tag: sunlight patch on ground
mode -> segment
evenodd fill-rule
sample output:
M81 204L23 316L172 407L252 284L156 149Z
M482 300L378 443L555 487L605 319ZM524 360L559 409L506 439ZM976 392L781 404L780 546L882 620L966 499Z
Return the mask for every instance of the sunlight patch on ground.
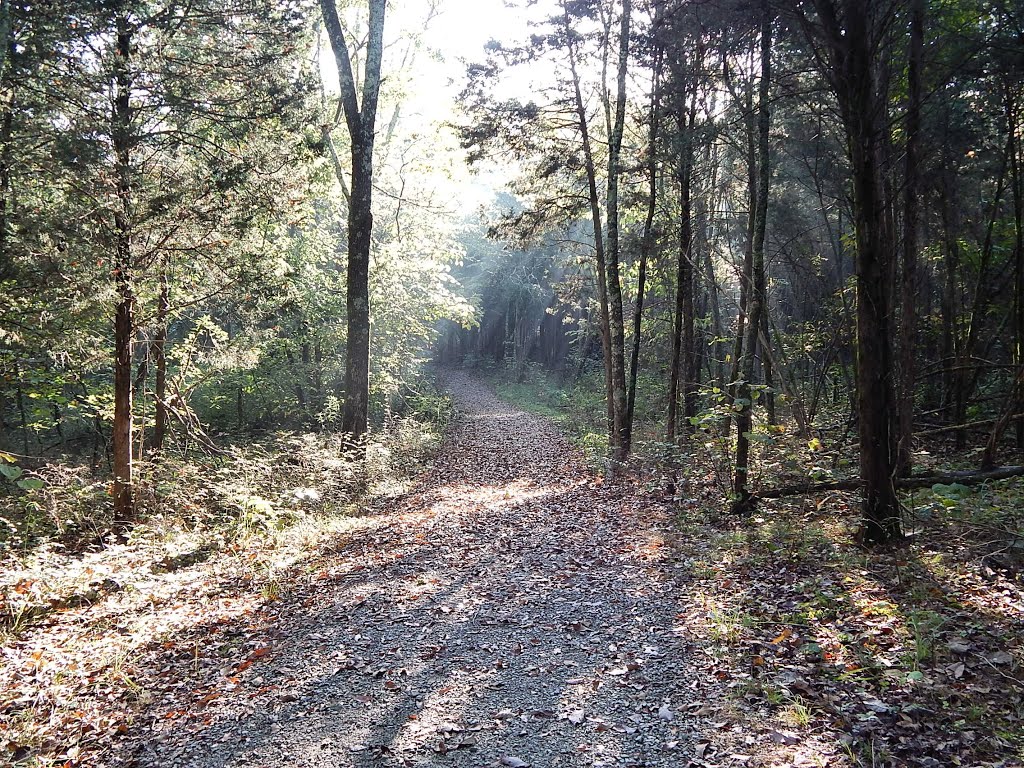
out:
M437 501L433 504L433 508L452 506L463 507L474 504L501 508L544 499L566 490L570 487L550 484L538 485L533 480L521 479L509 483L496 485L463 484L447 486L438 490L435 495Z

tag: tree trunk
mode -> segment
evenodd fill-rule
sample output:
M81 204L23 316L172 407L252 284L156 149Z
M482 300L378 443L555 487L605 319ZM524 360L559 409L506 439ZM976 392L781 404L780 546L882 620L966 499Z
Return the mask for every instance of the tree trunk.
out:
M9 240L11 205L11 153L13 121L13 96L6 95L2 107L2 118L0 118L0 279L7 279L13 275L13 262L10 250ZM6 48L6 36L2 41ZM5 1L4 6L9 6Z
M619 182L621 174L621 147L623 137L627 94L626 89L631 11L631 0L622 0L616 97L613 128L609 140L607 192L607 234L608 246L606 264L606 275L609 303L610 346L613 399L613 428L616 438L612 446L612 458L621 463L628 457L630 450L631 434L627 420L627 404L623 302L619 266L620 255L619 232Z
M646 166L648 181L648 192L647 207L643 228L640 259L638 273L637 294L633 320L633 334L628 386L627 421L629 432L632 433L637 383L641 337L642 316L645 297L648 261L653 247L653 225L657 200L657 145L660 116L659 106L662 59L662 50L660 44L656 48L653 69L653 80L649 115L648 138L648 154Z
M694 297L695 275L693 220L693 155L690 149L686 161L685 178L681 187L680 215L679 272L677 276L682 281L682 314L683 322L681 344L682 370L683 432L690 435L695 431L691 419L696 416L699 390L699 357L695 339L695 316ZM689 137L694 133L696 100L693 101L689 117Z
M890 245L885 239L885 205L881 158L884 137L885 109L875 71L875 51L871 43L876 36L871 33L873 2L846 0L846 41L838 40L836 56L841 59L845 86L839 88L839 99L847 134L853 177L854 225L857 250L856 270L857 290L857 383L860 472L864 487L862 539L868 543L881 543L901 536L900 510L892 480L895 468L894 442L889 415L892 411L890 382L893 372L891 348L889 277Z
M685 260L680 246L677 256L676 286L671 343L671 355L669 375L668 408L666 430L666 442L673 445L676 441L680 387L682 368L683 334L685 303L684 293L686 284L685 269ZM685 194L683 190L689 175L684 168L686 162L682 155L687 150L681 150L679 175L680 195L680 229L683 225L682 211ZM680 235L680 243L684 237Z
M903 478L912 473L913 414L915 395L916 373L915 369L916 335L917 258L919 215L919 152L921 117L921 92L925 2L921 0L912 0L911 12L910 46L908 76L909 95L906 122L905 178L904 183L903 260L901 282L902 319L900 332L900 382L897 474Z
M114 321L115 350L114 365L114 415L112 432L114 512L117 520L130 520L134 510L133 475L133 397L132 376L135 298L133 284L132 222L133 214L131 176L131 112L130 99L132 80L129 68L132 36L127 19L120 14L117 19L112 132L118 201L114 213L115 286L118 298Z
M765 389L764 396L765 400L766 422L774 427L778 422L776 408L775 390L776 382L774 358L771 347L771 335L769 329L769 314L770 310L767 295L766 282L762 273L761 287L759 290L763 298L761 317L761 328L759 332L759 344Z
M577 56L568 9L564 1L562 5L564 27L568 41L567 49L574 90L574 104L584 157L588 186L588 194L595 245L596 282L598 291L600 313L599 324L602 343L606 398L606 405L609 445L613 447L617 438L615 427L615 407L612 364L610 321L610 312L606 279L606 258L601 210L597 184L596 167L590 137L586 108L583 100L581 82L577 66Z
M152 447L156 451L162 450L165 440L169 422L169 415L166 401L167 395L167 367L166 346L168 335L169 313L169 279L167 258L165 257L161 264L156 328L152 346L155 368L155 395L156 401Z
M753 247L757 198L757 169L753 98L751 84L746 97L746 114L745 118L746 136L748 212L742 275L740 281L740 298L729 385L729 401L733 402L736 395L736 384L741 375L741 365L744 353L744 342L746 335L746 325L749 312L750 296L753 289Z
M755 352L762 326L766 229L771 166L769 153L770 111L769 101L771 78L772 22L768 0L762 0L761 43L761 75L760 79L757 134L759 162L752 246L752 284L749 296L741 375L737 387L736 406L737 410L736 423L737 428L736 457L733 493L737 510L743 510L749 505L750 493L747 486L749 475L749 439L753 424L752 417L753 403L751 385L754 373Z
M381 76L386 0L369 0L369 21L361 105L358 97L351 56L338 15L334 0L320 0L320 6L338 71L342 102L351 144L352 176L348 219L347 310L345 389L342 430L358 442L367 432L369 397L370 312L369 303L369 266L373 224L372 206L373 160L376 116Z
M1014 97L1012 82L1005 82L1006 111L1010 143L1010 169L1012 192L1014 227L1014 259L1015 271L1014 294L1014 364L1020 368L1024 364L1024 190L1022 184L1020 144L1015 128L1019 124L1018 105ZM1024 409L1024 380L1018 380L1015 393L1018 412ZM1019 451L1024 449L1024 421L1016 421L1016 444Z

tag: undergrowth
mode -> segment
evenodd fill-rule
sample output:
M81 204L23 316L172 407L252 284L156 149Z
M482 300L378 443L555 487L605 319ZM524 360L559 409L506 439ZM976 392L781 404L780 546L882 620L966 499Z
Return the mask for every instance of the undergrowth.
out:
M906 542L900 547L868 552L854 542L860 514L856 493L834 493L762 503L749 518L726 513L732 444L719 409L709 408L685 449L659 442L664 419L662 383L640 381L630 480L644 482L651 499L673 505L679 556L689 570L690 620L729 699L715 705L723 721L740 712L742 720L761 719L777 736L781 760L786 746L817 743L816 749L849 766L958 765L1012 766L1024 764L1024 575L1024 480L1017 479L970 488L955 484L917 490L903 496ZM518 407L551 418L581 448L592 465L600 467L607 451L602 379L591 373L568 385L536 368L517 380L501 369L489 373L497 394ZM840 434L821 429L803 440L784 427L759 424L753 446L754 487L850 476L856 463ZM949 468L934 444L914 457L920 466L936 472Z

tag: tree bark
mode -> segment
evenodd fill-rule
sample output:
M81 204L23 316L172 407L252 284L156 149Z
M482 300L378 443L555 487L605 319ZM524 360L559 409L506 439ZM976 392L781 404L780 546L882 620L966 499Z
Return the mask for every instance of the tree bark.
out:
M679 231L676 256L675 302L674 306L666 432L666 442L674 444L679 433L679 406L682 399L684 424L683 431L691 432L693 427L687 419L695 414L695 378L693 299L694 271L693 257L693 196L692 192L694 155L693 138L696 116L696 98L693 92L679 94L680 105L676 118L679 140L677 173L678 191Z
M881 13L878 0L812 0L819 19L814 26L803 16L802 23L826 48L828 61L824 71L836 94L846 134L852 172L854 228L856 246L857 324L857 398L860 474L864 489L861 539L866 543L882 543L901 536L900 509L893 482L896 466L891 379L893 372L890 332L890 244L886 239L886 204L882 158L887 120L886 105L876 69Z
M352 176L348 217L348 253L346 301L347 323L345 396L341 429L357 442L365 435L368 426L370 341L369 266L373 226L372 202L373 166L376 116L381 77L386 0L369 0L369 21L361 105L358 98L350 51L333 0L320 0L322 14L338 72L342 100L351 146Z
M679 186L679 235L676 257L676 285L671 352L666 439L667 443L675 443L679 430L679 407L682 394L684 419L688 415L687 398L693 376L693 273L691 257L692 243L692 174L693 158L691 108L678 118L681 145L679 151L677 178Z
M586 108L583 100L581 81L577 65L577 54L568 7L562 0L562 17L567 40L568 59L573 85L574 107L584 155L584 162L588 188L588 195L594 238L596 277L600 312L599 327L601 335L604 369L607 423L610 447L616 438L615 426L613 376L612 376L610 335L610 313L606 280L606 256L601 208L598 192L597 176Z
M166 403L167 393L167 365L166 346L168 334L170 299L170 291L168 269L168 258L161 260L156 327L152 347L155 369L155 391L156 401L152 447L156 451L162 450L164 444L169 423L169 416Z
M1014 97L1013 84L1008 81L1004 85L1008 128L1010 139L1010 169L1012 192L1014 227L1014 339L1013 362L1019 367L1024 365L1024 190L1022 184L1020 142L1016 132L1016 127L1019 123L1018 105ZM1018 381L1015 394L1018 412L1024 408L1024 381ZM1024 449L1024 422L1018 421L1016 425L1016 444L1019 451Z

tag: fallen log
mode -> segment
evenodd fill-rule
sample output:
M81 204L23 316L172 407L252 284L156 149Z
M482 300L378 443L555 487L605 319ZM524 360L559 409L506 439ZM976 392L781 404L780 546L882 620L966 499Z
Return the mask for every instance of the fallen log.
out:
M980 430L996 423L997 419L993 418L989 418L953 425L948 425L921 430L914 433L915 438L949 433L964 430ZM1024 414L1015 414L1008 417L1009 421L1014 421L1024 419Z
M1005 479L1024 475L1024 466L1007 466L984 470L951 472L939 475L923 475L894 479L895 487L900 490L907 490L928 487L939 484L947 485L956 484L969 486L981 484L987 481ZM774 499L806 494L812 494L833 491L850 491L858 489L863 485L859 477L841 480L805 483L766 489L754 493L756 499Z

